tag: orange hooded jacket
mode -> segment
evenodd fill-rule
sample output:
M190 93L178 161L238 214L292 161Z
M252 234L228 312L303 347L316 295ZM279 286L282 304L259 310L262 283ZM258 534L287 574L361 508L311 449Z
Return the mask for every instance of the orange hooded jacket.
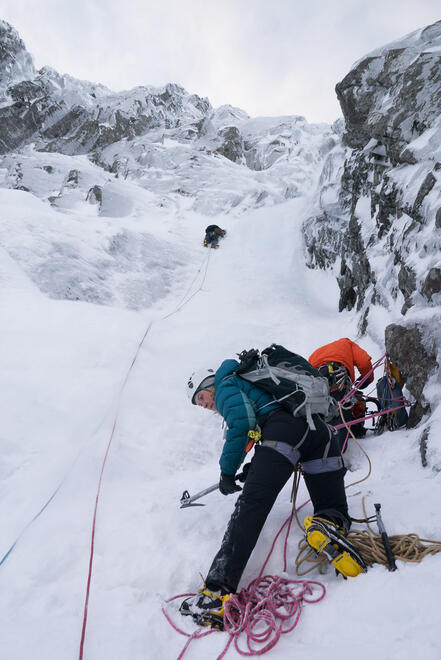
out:
M372 368L371 357L369 354L348 338L342 338L338 340L321 347L312 353L309 359L310 364L317 368L328 362L337 362L342 364L348 369L351 380L354 381L355 377L354 367L356 366L362 377ZM372 373L367 382L372 382L374 378Z

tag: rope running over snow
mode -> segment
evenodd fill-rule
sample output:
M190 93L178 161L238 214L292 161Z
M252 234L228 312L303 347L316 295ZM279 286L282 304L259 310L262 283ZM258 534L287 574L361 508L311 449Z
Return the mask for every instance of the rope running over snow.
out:
M88 613L88 607L90 592L94 557L96 525L98 508L104 471L119 417L120 403L119 403L115 412L113 424L102 462L96 494L92 522L89 562L83 616L79 653L79 660L83 660ZM211 249L205 262L205 268L201 283L193 293L187 297L188 293L196 278L195 277L184 297L173 311L159 319L159 321L165 320L182 309L202 288L206 278L210 257ZM126 386L133 368L146 338L154 322L152 320L148 325L138 345L131 363L124 378L120 393L120 399ZM202 266L198 268L197 275L201 272Z

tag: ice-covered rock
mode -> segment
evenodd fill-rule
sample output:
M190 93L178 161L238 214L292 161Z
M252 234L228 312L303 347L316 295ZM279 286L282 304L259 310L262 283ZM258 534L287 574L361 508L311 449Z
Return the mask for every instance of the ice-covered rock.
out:
M6 91L10 85L16 84L23 80L28 80L34 77L36 73L31 55L27 52L24 44L16 30L5 21L0 20L0 104L4 102Z
M382 305L388 310L392 322L401 323L400 318L412 311L412 323L418 323L423 333L429 333L433 322L426 309L439 310L441 232L439 219L441 215L441 20L375 51L358 62L336 88L345 120L343 143L336 146L327 157L316 195L316 208L304 225L307 261L311 267L333 268L340 288L340 310L356 308L360 314L360 332L366 331L373 306ZM418 360L417 350L410 352L414 361Z

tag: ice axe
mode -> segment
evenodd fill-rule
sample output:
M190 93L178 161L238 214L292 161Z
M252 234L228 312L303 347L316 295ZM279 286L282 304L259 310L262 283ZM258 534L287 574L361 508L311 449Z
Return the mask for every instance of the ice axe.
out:
M199 499L212 492L219 488L219 483L217 483L191 496L188 490L184 490L184 491L180 500L181 508L185 508L195 506L206 506L202 503L194 503ZM243 472L242 472L236 476L235 480L244 481L242 477L247 475Z
M376 520L380 535L382 539L383 545L385 550L388 563L388 567L389 571L393 571L397 570L397 568L394 557L393 553L387 533L384 526L380 512L381 504L377 503L378 504L374 504L376 512Z

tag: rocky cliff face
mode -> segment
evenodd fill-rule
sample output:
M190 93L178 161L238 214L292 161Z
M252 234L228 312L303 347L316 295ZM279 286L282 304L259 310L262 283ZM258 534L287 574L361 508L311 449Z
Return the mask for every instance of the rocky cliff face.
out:
M173 284L185 279L180 275L185 266L185 252L171 246L165 228L159 241L150 230L151 218L171 231L184 224L206 227L218 213L235 217L249 209L285 202L312 189L325 157L341 138L330 125L311 125L301 116L250 119L245 111L227 105L214 109L207 99L191 94L175 83L159 88L144 86L118 94L98 84L78 80L45 67L36 72L31 58L15 29L0 21L0 190L2 197L0 244L45 294L57 298L136 308L149 307L154 301L165 296ZM186 251L200 247L193 238Z
M390 319L409 331L408 341L398 340L399 332L396 327L386 332L386 347L408 375L408 389L419 402L412 410L412 423L416 423L431 409L422 390L440 364L439 317L441 296L441 21L373 52L360 61L336 87L345 122L341 144L328 155L316 196L316 213L304 225L308 264L312 267L333 268L340 288L340 309L357 310L360 314L360 331L364 333L380 307L386 308ZM403 350L396 351L397 342Z
M45 67L39 71L35 70L30 56L15 30L2 21L0 32L0 155L8 156L0 164L8 168L8 183L13 186L17 170L23 167L19 156L12 165L11 154L29 153L29 144L38 153L56 153L71 156L85 155L98 166L113 175L136 181L155 194L188 197L194 210L210 215L227 211L240 211L255 206L282 202L299 194L299 183L313 179L312 171L339 139L328 125L311 126L300 116L252 119L242 110L228 106L214 109L208 100L186 92L180 85L168 84L162 88L140 87L125 92L115 93L101 85L78 80ZM21 177L17 185L34 193L31 181Z
M27 51L23 42L14 28L4 21L0 20L0 99L9 85L19 81L33 78L36 72L33 63L32 58Z

